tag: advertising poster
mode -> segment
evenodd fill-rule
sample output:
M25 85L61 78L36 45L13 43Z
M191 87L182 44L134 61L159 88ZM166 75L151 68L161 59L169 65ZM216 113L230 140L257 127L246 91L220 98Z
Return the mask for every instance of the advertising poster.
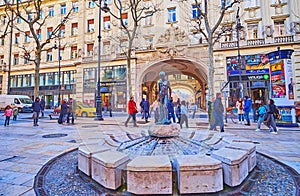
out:
M284 64L284 60L280 60L276 61L270 65L270 72L271 78L270 76L271 82L271 89L272 87L271 96L273 98L282 98L282 99L286 97L286 90L285 75Z
M285 68L286 80L286 89L288 90L287 93L288 96L286 97L290 100L294 100L294 91L295 85L293 79L293 75L292 64L291 59L286 59L284 60L285 64Z

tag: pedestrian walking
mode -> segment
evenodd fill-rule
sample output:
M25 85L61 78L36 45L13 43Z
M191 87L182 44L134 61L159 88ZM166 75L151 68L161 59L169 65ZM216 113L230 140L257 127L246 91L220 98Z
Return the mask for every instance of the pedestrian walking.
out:
M262 101L261 102L257 112L258 116L257 125L257 129L254 131L260 131L261 125L264 121L265 116L267 112L267 106L263 104L265 103Z
M13 111L13 120L16 121L17 120L18 112L18 108L14 108Z
M275 134L279 133L277 131L275 120L274 114L278 112L278 110L275 104L274 105L274 101L273 99L269 99L268 102L267 111L267 115L266 113L264 124L269 128L270 132L270 133Z
M5 116L5 119L4 126L9 126L10 121L10 117L11 117L13 112L11 106L9 105L7 105L4 110L4 112L3 116Z
M181 120L181 103L179 98L178 97L176 104L176 111L175 109L176 116L178 120L178 122L176 123L180 124Z
M133 96L131 96L129 101L128 102L128 117L126 121L125 122L125 127L129 126L128 125L129 120L132 118L133 118L133 121L134 127L138 127L136 123L136 115L137 111L136 102L134 100Z
M35 101L32 103L33 113L33 126L39 126L38 124L39 114L41 110L41 106L39 97L36 97Z
M244 115L246 123L245 125L249 126L251 125L250 122L249 114L251 110L252 105L252 101L250 97L246 96L244 98L244 109L243 107Z
M146 124L148 121L149 123L148 119L150 115L149 110L150 112L150 104L148 99L147 97L143 103L143 113Z
M215 130L218 125L220 126L220 131L223 132L224 132L224 119L223 121L224 108L221 99L222 95L221 93L217 93L216 96L216 98L213 105L214 110L213 115L214 113L214 121L212 125L210 126L210 130Z
M238 111L237 113L238 113L239 124L243 124L241 123L244 122L244 109L243 111L244 107L244 103L242 98L238 98L240 99L236 102L236 107Z
M70 117L71 119L71 123L74 124L75 118L75 112L76 108L75 99L74 101L71 97L69 100L69 108L68 112L67 123L70 123Z
M109 116L112 117L112 105L110 101L109 104L108 108L109 112Z
M60 116L59 114L58 122L59 124L63 124L66 120L68 113L68 109L67 102L64 100L62 100L61 103Z
M173 98L171 97L167 105L168 115L168 120L170 121L172 119L174 124L175 123L176 123L174 108Z
M258 117L259 117L257 114L258 109L260 106L261 100L258 98L257 97L252 105L253 117L253 122L257 122L258 121Z
M181 129L184 122L185 122L186 128L189 128L188 123L188 110L186 106L186 102L184 101L182 101L180 107L181 114L180 125Z
M41 108L41 112L43 118L44 117L45 103L45 101L43 97L42 97L40 101Z
M152 105L151 107L150 114L150 118L152 115L152 111L154 111L154 115L155 123L158 122L158 116L159 118L158 111L158 102L159 101L155 100Z
M140 103L141 112L140 110L142 117L143 120L144 118L144 109L143 111L144 106L143 105L145 100L143 97Z

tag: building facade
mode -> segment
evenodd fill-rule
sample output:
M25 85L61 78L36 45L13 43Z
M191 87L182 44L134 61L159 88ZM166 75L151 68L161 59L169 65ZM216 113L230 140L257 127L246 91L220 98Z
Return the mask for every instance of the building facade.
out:
M126 56L124 52L128 42L126 37L118 21L109 13L102 12L101 21L101 44L100 48L101 66L101 91L103 103L110 102L115 110L126 110L126 105L128 98L126 73L130 74L133 93L138 101L144 96L149 97L151 102L157 98L158 91L157 82L159 78L159 72L164 71L171 83L174 97L185 99L191 103L195 103L201 108L205 109L208 76L207 71L208 58L207 43L204 37L196 31L189 21L198 16L199 8L203 7L201 0L197 6L193 0L183 2L179 1L165 0L167 1L145 1L144 3L159 5L160 11L141 20L136 37L133 44L133 57L131 61L131 69L127 70ZM299 1L295 0L286 1L282 0L245 0L226 11L221 27L228 27L232 30L222 34L214 46L215 76L213 81L216 87L216 92L222 89L222 85L227 84L231 100L236 100L241 94L250 96L254 99L258 97L270 97L272 93L269 65L263 63L268 53L284 49L294 50L291 57L292 67L292 76L294 84L294 100L300 100L300 10ZM47 23L37 32L41 39L45 39L57 22L63 18L69 9L74 9L68 21L60 30L60 37L51 41L43 53L40 74L40 95L45 97L48 108L56 105L60 80L62 98L72 97L79 101L92 105L95 103L97 78L99 13L97 5L92 1L68 1L59 0L55 1L45 1L42 10L43 16L48 16ZM34 65L23 58L24 52L21 46L32 47L34 43L26 33L28 29L22 20L17 19L13 21L24 31L13 30L11 34L2 35L0 42L0 58L2 69L0 75L1 93L33 95ZM209 2L211 8L209 13L213 23L217 18L222 1ZM132 22L129 11L121 14L122 21L130 26ZM8 20L3 5L0 9L0 19L3 24L7 24ZM242 29L236 31L238 6ZM112 12L117 12L112 0L105 1ZM58 40L61 46L58 50L53 47ZM239 69L236 69L238 58L238 51L240 55ZM57 70L60 63L60 74ZM10 51L10 42L13 47ZM145 12L145 16L150 13ZM241 82L243 87L241 92Z

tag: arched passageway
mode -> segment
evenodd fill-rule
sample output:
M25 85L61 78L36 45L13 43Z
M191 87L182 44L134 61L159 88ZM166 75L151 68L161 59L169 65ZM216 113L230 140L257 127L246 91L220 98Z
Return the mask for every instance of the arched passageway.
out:
M189 60L183 59L170 59L166 60L160 61L148 66L142 74L141 80L142 88L141 90L144 97L148 97L151 103L157 98L159 91L157 86L159 79L159 73L163 71L166 73L167 78L170 82L172 91L172 95L175 102L179 98L188 102L191 104L196 104L199 108L205 109L205 105L206 101L205 97L205 93L207 81L207 75L204 66L198 63Z

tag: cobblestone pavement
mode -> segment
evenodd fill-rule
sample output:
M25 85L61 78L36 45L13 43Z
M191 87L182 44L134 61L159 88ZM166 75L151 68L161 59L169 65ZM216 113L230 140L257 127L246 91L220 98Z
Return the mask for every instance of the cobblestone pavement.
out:
M8 127L0 126L0 195L31 195L35 195L33 188L34 178L40 169L50 160L64 152L77 148L80 143L104 142L104 138L108 135L117 135L126 132L133 134L137 134L147 130L150 124L144 124L138 116L139 127L134 127L131 123L127 128L124 125L126 114L119 114L115 117L110 118L104 114L104 121L95 121L91 118L85 119L80 118L76 119L75 125L59 125L56 120L51 120L45 117L41 119L38 127L34 127L31 119L22 118L16 122L12 122ZM251 139L256 142L258 151L276 159L292 167L300 174L300 132L299 128L280 128L278 135L269 134L267 129L257 132L254 131L256 127L254 124L250 127L238 124L233 124L228 122L225 131ZM190 129L182 128L186 131L198 129L207 130L207 119L201 118L189 119ZM0 120L1 125L4 121Z

